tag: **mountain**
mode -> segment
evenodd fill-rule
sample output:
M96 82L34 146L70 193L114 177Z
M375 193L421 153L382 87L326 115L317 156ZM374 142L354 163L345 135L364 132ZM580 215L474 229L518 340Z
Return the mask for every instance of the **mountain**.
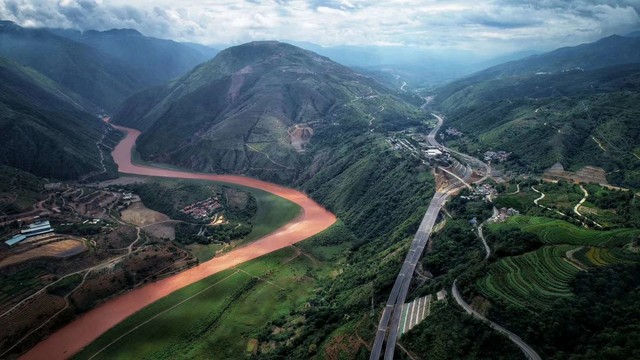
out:
M610 66L640 62L640 52L636 49L640 48L640 37L625 37L613 35L594 42L571 47L566 47L542 54L530 56L520 60L500 64L474 74L465 79L465 83L481 80L509 76L532 75L538 73L554 73L575 70L593 70Z
M137 128L144 131L137 144L137 149L144 160L169 163L207 172L243 173L279 181L291 182L308 164L315 153L327 143L356 134L360 135L377 129L388 130L403 124L419 123L425 115L416 107L408 104L396 97L380 84L324 57L288 44L276 42L253 42L224 50L213 59L199 66L178 80L136 94L121 105L112 118L115 123Z
M93 172L102 172L101 157L96 144L102 137L106 125L93 116L81 110L81 106L72 99L58 84L33 70L22 66L0 57L0 143L0 164L6 165L24 170L39 176L61 179L74 179ZM113 171L114 165L108 158L105 162L105 171Z
M145 78L122 62L115 58L86 45L53 34L43 29L24 28L7 21L1 21L0 26L0 55L30 67L38 71L72 91L83 96L97 106L107 109L112 109L129 95L151 83L151 79Z
M636 119L640 108L640 39L612 36L593 43L563 49L490 68L442 87L436 91L434 107L446 113L448 126L456 127L468 136L451 140L450 144L458 146L467 151L505 150L513 153L511 163L517 168L539 172L559 162L566 168L573 171L588 165L601 167L607 171L609 182L622 186L636 188L640 187L640 149L636 140L640 134Z
M119 60L133 69L143 79L149 80L145 85L157 85L178 76L182 75L197 65L211 58L210 54L213 49L202 46L197 50L195 45L184 44L170 40L159 39L145 36L136 30L132 29L114 29L106 31L100 31L90 30L82 32L68 29L48 29L52 33L92 47Z

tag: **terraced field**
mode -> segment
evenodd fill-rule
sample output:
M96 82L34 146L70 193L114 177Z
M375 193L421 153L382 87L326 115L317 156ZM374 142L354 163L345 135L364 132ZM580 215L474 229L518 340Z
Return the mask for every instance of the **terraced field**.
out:
M596 267L622 263L629 263L640 260L640 256L634 254L626 253L619 249L610 249L594 247L585 247L575 253L574 258L583 264L590 266L596 266Z
M516 225L524 231L536 234L544 243L552 245L558 244L585 245L603 247L621 247L633 241L636 237L640 236L640 230L636 229L617 229L605 231L592 230L579 227L565 221L540 217L520 216L516 216L508 219L505 223L489 225L494 229L498 230L501 227Z
M558 246L546 246L532 252L522 255L503 259L492 265L488 275L478 281L477 285L482 293L492 299L500 299L521 308L534 309L546 308L559 298L572 296L569 286L569 282L580 270L565 258L566 252L577 247L572 245L562 245Z

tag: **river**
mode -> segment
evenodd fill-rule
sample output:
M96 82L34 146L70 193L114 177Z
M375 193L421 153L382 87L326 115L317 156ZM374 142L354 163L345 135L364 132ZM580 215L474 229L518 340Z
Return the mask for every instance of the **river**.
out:
M302 208L301 215L274 232L256 241L238 248L180 273L126 292L92 309L52 334L25 354L21 359L67 359L78 352L108 330L143 308L177 290L224 270L304 240L328 228L336 221L336 217L300 191L259 180L241 176L205 174L163 169L133 164L131 157L133 148L140 132L129 128L113 126L126 133L126 137L113 150L112 155L121 173L184 179L200 179L241 185L266 191L296 203Z

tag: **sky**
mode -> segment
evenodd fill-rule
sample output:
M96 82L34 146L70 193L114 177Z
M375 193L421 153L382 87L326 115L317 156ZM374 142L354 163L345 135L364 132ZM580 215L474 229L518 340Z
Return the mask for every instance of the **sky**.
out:
M578 0L572 1L550 0L461 0L457 1L435 0L236 0L0 0L0 19L13 21L23 26L105 30L115 28L134 28L148 36L208 44L233 45L255 40L273 40L310 42L326 46L348 45L404 46L436 51L464 51L480 55L492 54L496 55L523 50L545 50L592 41L615 33L623 34L640 29L640 0L604 1Z

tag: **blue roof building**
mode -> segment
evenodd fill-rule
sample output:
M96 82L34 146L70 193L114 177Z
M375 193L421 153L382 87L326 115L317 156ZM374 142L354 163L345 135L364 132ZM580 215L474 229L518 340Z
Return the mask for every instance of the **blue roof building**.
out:
M21 234L13 236L11 239L10 239L4 242L9 246L11 246L20 242L27 238L27 236Z

